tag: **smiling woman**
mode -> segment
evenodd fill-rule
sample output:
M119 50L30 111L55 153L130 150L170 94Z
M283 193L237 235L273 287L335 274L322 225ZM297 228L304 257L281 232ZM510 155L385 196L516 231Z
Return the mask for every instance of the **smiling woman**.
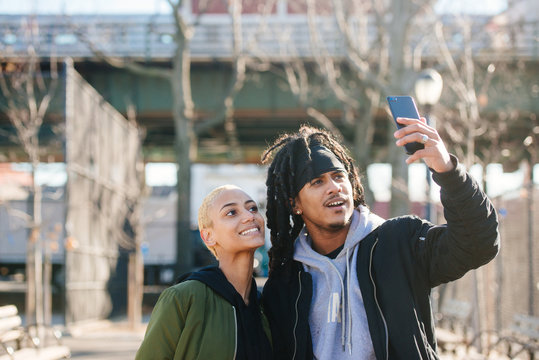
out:
M224 185L213 190L203 200L199 210L198 219L200 233L205 244L218 260L220 265L203 268L199 271L182 276L177 284L165 290L161 295L152 313L144 339L136 355L136 359L192 359L196 358L209 359L272 359L272 351L268 324L258 302L258 293L253 274L254 253L256 249L264 245L264 220L258 209L256 202L239 187L232 185Z
M248 268L252 269L252 263L254 259L254 251L264 245L264 220L257 207L256 202L252 199L241 189L232 185L226 185L214 189L204 200L199 210L199 227L202 239L208 248L220 262L220 268L227 272L229 266L233 266L239 261L246 261ZM229 276L234 276L232 272Z

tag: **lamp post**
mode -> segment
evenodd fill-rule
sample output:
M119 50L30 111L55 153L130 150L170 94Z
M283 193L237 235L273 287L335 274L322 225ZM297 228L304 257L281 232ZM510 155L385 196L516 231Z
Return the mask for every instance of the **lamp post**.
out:
M439 101L443 86L443 81L441 75L436 71L432 69L428 69L421 72L415 82L415 93L416 99L421 107L424 109L424 115L427 121L427 124L435 128L436 126L434 118L431 119L430 114L433 106ZM434 213L430 193L432 181L430 172L427 168L426 173L427 184L425 213L427 220L434 221Z

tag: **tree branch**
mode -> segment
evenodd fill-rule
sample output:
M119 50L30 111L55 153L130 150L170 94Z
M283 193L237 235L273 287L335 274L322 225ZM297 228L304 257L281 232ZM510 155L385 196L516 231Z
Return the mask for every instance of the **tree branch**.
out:
M126 69L136 74L148 76L153 76L165 79L170 79L172 72L171 70L153 66L145 65L141 65L132 61L129 61L110 56L106 54L94 44L94 42L88 38L86 33L79 28L72 25L75 34L83 43L87 45L94 55L99 59L116 68Z
M231 78L221 106L217 111L215 116L195 125L194 130L195 134L198 135L221 123L226 119L231 120L235 98L239 92L243 87L246 77L246 57L242 54L243 40L241 22L241 16L242 8L241 1L237 0L232 0L232 7L233 45L233 58L235 59ZM229 129L236 128L229 125Z

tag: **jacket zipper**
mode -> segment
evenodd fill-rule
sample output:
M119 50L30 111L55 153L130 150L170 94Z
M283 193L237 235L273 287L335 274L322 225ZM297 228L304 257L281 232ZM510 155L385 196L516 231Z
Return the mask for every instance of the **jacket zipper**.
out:
M294 360L296 355L297 349L297 341L296 330L299 318L298 307L298 305L300 297L302 291L301 276L301 271L298 272L299 290L298 295L296 299L295 306L295 320L293 332L294 342L294 351L292 360L293 359Z
M376 284L373 278L372 271L373 254L375 246L377 245L379 239L377 237L371 249L370 254L369 270L369 274L372 284L374 288L374 298L377 308L382 319L384 325L385 335L386 359L388 359L388 335L387 324L384 316L378 301L376 291Z
M235 333L234 352L233 359L236 359L237 351L237 341L238 337L237 324L237 319L236 310L234 306L232 306L233 309Z

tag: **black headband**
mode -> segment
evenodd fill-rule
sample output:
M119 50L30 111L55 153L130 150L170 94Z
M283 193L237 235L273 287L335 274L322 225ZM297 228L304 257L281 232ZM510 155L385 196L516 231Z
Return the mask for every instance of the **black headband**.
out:
M334 153L322 145L315 143L311 143L309 147L310 155L303 146L295 155L294 182L294 190L297 195L305 184L327 172L336 171L340 171L347 172L344 166Z

